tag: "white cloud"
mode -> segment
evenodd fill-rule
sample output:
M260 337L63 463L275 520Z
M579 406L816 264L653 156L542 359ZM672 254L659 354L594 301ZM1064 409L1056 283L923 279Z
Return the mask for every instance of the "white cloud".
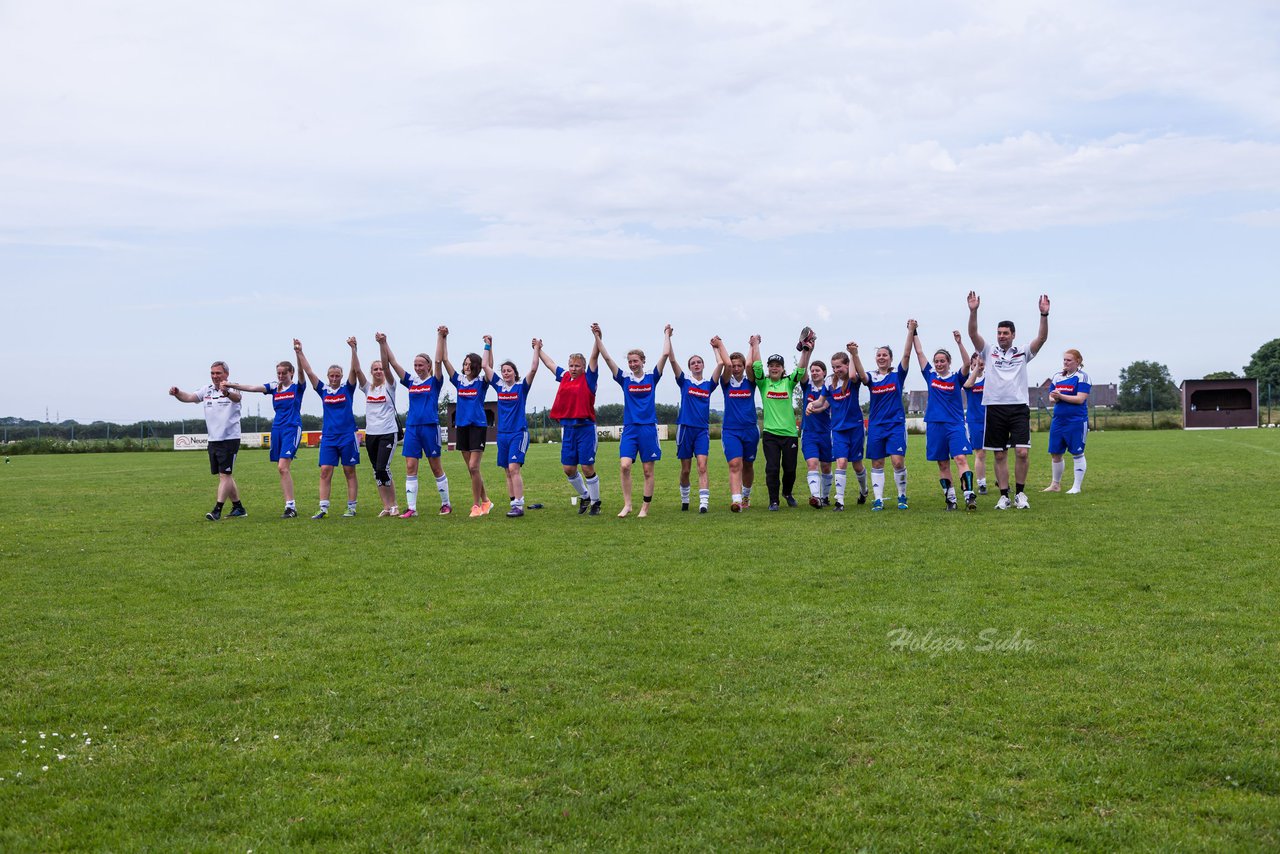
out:
M0 107L8 118L0 152L0 230L195 229L233 225L314 225L359 219L459 212L474 231L434 246L436 253L633 258L691 251L697 232L755 238L885 226L995 231L1166 216L1211 193L1280 193L1280 63L1275 63L1275 20L1264 3L1172 8L1154 3L938 3L891 9L877 3L578 3L550 7L512 3L430 6L405 3L359 8L309 3L202 7L158 3L119 8L30 4L6 6L0 25ZM1162 110L1159 127L1125 118L1142 110L1103 109L1116 100L1136 104L1151 100L1230 117L1251 133L1224 134L1179 124L1180 109Z

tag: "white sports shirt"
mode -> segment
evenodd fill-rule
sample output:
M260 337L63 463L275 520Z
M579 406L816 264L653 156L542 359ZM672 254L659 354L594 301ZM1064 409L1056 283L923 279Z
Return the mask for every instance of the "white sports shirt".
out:
M1032 352L1023 349L1015 344L1007 350L1002 350L998 344L988 344L984 353L984 366L985 386L983 403L987 406L998 405L1029 405L1027 371L1027 364L1033 357Z
M388 383L375 387L366 382L360 387L366 398L366 435L377 435L397 434L398 428L396 416L395 393L396 387L394 383Z
M221 441L241 438L241 404L224 395L210 383L196 393L200 399L198 403L202 405L207 426L208 437L210 441Z

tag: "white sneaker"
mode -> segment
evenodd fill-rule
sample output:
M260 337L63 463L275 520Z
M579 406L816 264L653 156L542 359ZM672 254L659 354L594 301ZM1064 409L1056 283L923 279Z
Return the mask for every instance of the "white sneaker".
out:
M1002 495L995 506L995 510L1006 510L1012 508L1012 503L1008 496Z
M1016 509L1030 509L1029 499L1025 493L1018 493L1015 500L1014 505Z

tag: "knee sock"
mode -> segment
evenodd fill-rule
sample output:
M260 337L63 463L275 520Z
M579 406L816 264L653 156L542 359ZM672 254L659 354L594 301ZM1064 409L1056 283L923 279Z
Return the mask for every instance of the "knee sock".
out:
M1081 490L1087 467L1085 456L1083 454L1073 458L1074 465L1073 470L1074 479L1072 488L1076 490Z
M894 469L894 480L900 497L906 495L907 477L907 473L905 465L902 469Z
M447 476L442 474L440 477L436 478L436 487L440 497L442 506L450 504L449 487Z
M1065 460L1060 459L1051 461L1052 477L1052 482L1056 484L1060 483L1065 469Z
M575 472L572 476L567 476L568 482L580 499L589 499L589 496L580 473Z
M843 504L847 481L847 472L842 470L837 470L834 475L835 495L835 501L839 504Z
M691 485L681 485L680 488L681 503L685 505L689 503L691 492Z
M864 470L859 472L855 470L855 474L859 487L860 494L864 495L868 492L867 477L865 467Z
M807 482L812 497L817 498L821 497L820 491L823 477L820 472L814 471L807 472Z
M885 481L885 474L883 469L875 469L873 468L871 472L871 479L872 489L875 500L882 500Z
M701 509L709 506L710 494L710 489L699 489L699 505Z
M415 475L406 477L406 504L408 509L416 511L418 486L418 477Z
M829 498L831 496L834 478L834 473L826 473L821 475L822 484L821 491L821 497L825 497Z
M582 482L585 484L587 499L594 503L600 500L600 494L599 477L597 475L586 479Z

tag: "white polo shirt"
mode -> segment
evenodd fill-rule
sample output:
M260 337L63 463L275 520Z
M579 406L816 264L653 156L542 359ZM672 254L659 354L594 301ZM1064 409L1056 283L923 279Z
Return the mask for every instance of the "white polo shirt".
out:
M392 383L385 383L375 387L366 382L360 387L366 398L366 434L371 435L384 435L397 433L395 394L396 386Z
M196 392L203 409L207 427L209 441L221 441L241 438L241 404L224 395L210 383Z
M1002 350L998 344L988 344L984 353L984 367L985 383L983 397L985 406L1000 405L1029 405L1027 364L1033 358L1033 354L1015 344L1006 350Z

